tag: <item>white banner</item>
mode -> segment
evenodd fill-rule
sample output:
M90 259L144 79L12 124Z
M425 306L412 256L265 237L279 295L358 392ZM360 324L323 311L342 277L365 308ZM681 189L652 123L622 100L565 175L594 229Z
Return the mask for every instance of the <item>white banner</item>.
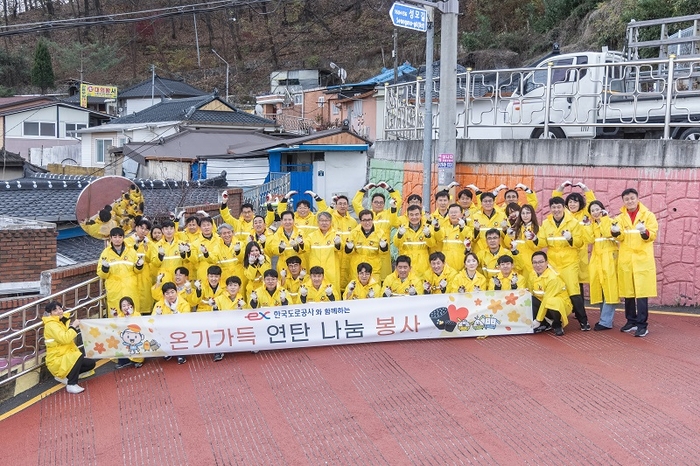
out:
M82 320L80 325L87 358L150 357L276 349L402 340L524 334L532 333L531 294L525 290L513 290L387 298L302 304L254 310L205 312L184 314Z

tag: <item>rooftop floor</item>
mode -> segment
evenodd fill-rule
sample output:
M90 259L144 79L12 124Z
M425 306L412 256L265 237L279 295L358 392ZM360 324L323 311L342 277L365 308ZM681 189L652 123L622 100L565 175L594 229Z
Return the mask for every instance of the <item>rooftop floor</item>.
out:
M134 465L429 464L535 464L670 465L697 464L700 457L700 318L689 315L651 314L648 337L638 338L618 331L624 317L617 313L615 330L583 333L570 324L562 338L551 334L397 342L232 354L215 364L211 355L191 356L183 366L173 360L150 360L140 369L111 370L113 363L104 364L96 377L80 382L87 390L75 396L49 382L43 398L0 422L4 444L13 465ZM597 313L591 312L591 323L596 321Z

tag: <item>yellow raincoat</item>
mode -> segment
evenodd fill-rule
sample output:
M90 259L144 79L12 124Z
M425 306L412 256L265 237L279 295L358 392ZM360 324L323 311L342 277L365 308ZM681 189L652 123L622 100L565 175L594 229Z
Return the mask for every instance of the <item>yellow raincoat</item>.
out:
M109 315L112 316L115 312L120 312L119 301L126 296L130 296L134 301L134 306L135 310L141 310L141 305L139 300L138 287L138 274L142 273L142 268L136 268L137 257L136 253L133 249L124 245L121 254L117 253L115 249L111 246L104 249L97 264L97 275L104 280L107 299L107 306ZM106 260L110 265L107 271L103 271L102 260Z
M341 243L337 246L335 245L336 231L329 229L324 235L319 228L308 234L305 240L308 253L308 263L309 269L315 266L319 266L323 268L324 272L324 279L333 285L336 290L340 290L340 281L341 259L345 254L343 252L344 244L341 237Z
M547 310L558 311L561 315L562 326L565 327L568 323L568 315L573 308L566 285L559 275L552 268L548 268L539 276L535 273L530 277L531 289L532 294L541 301L541 305L535 319L541 322L543 321Z
M633 224L625 207L621 207L621 213L612 221L618 223L621 229L621 235L616 238L620 243L618 262L618 280L620 297L640 298L657 296L656 266L653 246L658 230L658 223L654 214L640 202L634 224ZM640 232L636 229L636 225L643 221L649 234L649 239L642 239Z
M548 262L559 275L566 285L569 296L580 295L579 280L579 268L580 260L579 251L584 243L585 235L581 229L579 223L568 210L565 210L563 219L558 227L550 213L540 227L538 234L538 246L547 248ZM566 229L572 234L572 245L565 239L563 233Z
M42 318L44 325L44 337L46 348L46 365L51 374L59 378L66 378L78 359L80 358L81 353L74 340L77 335L77 331L73 328L69 326L68 321L64 323L59 316L49 316Z
M604 216L584 227L587 242L593 244L589 267L590 291L590 304L605 302L612 304L619 303L619 295L617 273L618 251L618 243L611 234L610 229L612 222L611 217Z

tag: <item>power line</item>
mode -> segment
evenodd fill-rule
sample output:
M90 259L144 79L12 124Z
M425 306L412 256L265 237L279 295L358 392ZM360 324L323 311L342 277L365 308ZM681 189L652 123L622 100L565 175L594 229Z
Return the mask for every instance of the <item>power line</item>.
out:
M273 0L220 0L210 2L155 9L132 12L102 15L78 18L62 19L12 25L5 25L0 33L0 37L26 34L41 33L71 28L104 25L125 24L146 21L154 21L159 19L188 14L208 13L224 9L245 6L250 6L271 1Z

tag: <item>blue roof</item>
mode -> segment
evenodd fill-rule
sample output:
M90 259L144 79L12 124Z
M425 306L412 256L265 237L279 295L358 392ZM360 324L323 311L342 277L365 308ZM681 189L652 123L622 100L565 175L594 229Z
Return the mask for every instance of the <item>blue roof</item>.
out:
M337 90L347 88L366 86L377 85L393 81L394 75L394 70L392 69L382 68L382 72L380 74L357 83L348 83L340 85L332 86L327 87L327 90ZM407 62L397 67L398 78L406 74L414 74L418 71Z
M377 84L384 84L382 83L393 81L394 77L394 72L393 68L390 69L386 68L382 68L382 72L380 74L368 79L352 85L359 86ZM405 74L414 74L417 70L413 67L407 62L397 67L397 72L399 77Z

